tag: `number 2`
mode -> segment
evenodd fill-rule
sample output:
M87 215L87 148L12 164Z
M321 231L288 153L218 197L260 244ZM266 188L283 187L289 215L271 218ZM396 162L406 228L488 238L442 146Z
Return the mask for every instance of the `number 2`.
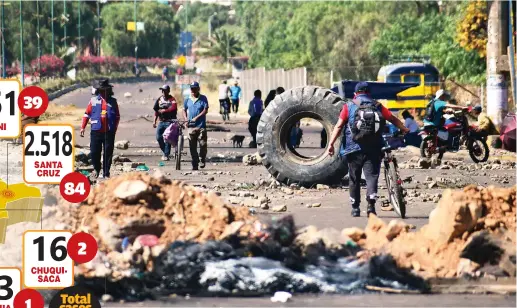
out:
M12 289L10 287L12 286L13 282L13 281L11 277L6 275L2 275L1 277L0 275L0 280L4 280L5 282L5 284L0 286L0 290L4 291L8 294L4 295L0 295L0 300L4 301L7 300L11 299L14 293Z
M85 243L81 242L77 244L81 247L80 248L78 251L78 255L86 255L86 251L87 245Z

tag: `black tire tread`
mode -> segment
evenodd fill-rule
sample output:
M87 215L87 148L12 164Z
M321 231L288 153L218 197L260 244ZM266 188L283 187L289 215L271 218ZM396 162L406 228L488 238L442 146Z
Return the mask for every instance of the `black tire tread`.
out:
M340 109L344 101L335 93L331 90L315 86L306 86L291 89L276 97L267 107L261 117L257 129L257 146L259 154L262 158L262 163L274 177L277 181L287 184L297 183L309 187L319 183L329 183L341 179L346 173L346 168L340 160L338 153L331 159L326 159L319 163L317 167L311 167L314 172L307 172L302 176L303 171L295 170L291 162L286 162L279 153L277 153L276 146L271 143L273 133L280 133L273 130L274 126L280 118L285 116L293 110L300 112L306 111L318 114L322 119L322 121L333 127L337 121ZM297 169L303 170L307 170L310 168L299 164ZM336 143L335 148L339 149L340 141Z

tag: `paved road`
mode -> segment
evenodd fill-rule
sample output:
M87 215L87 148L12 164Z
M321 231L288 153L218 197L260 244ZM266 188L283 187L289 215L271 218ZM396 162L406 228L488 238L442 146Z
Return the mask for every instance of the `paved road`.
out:
M136 84L115 84L114 90L119 100L122 120L116 140L130 140L131 145L129 150L116 150L116 154L122 154L134 161L145 162L150 168L159 170L173 178L220 191L223 197L231 199L230 194L234 195L243 189L236 189L237 185L250 184L261 179L269 179L269 174L263 166L244 166L241 161L243 155L255 152L255 149L244 148L233 148L230 142L224 140L228 133L249 136L244 114L223 125L210 125L223 131L209 131L209 155L207 167L201 172L190 173L190 156L186 157L181 171L175 171L173 162L168 162L162 167L158 166L161 153L149 151L158 149L151 118L138 118L146 114L153 114L152 107L154 101L160 94L158 89L162 84L155 82ZM340 229L353 226L362 227L366 225L365 212L361 218L351 218L348 200L348 191L344 189L334 189L322 191L307 190L298 195L287 195L277 189L257 189L250 192L259 197L266 196L272 200L271 206L285 204L288 209L286 213L279 214L268 211L258 211L266 219L272 216L290 214L294 215L297 226L312 224L320 228L331 227ZM343 296L321 296L317 297L301 296L290 305L301 306L327 306L342 305L344 300L351 306L483 306L515 306L515 297L460 295L414 296L370 295ZM486 176L473 176L457 170L419 170L403 169L400 174L404 177L413 176L413 183L404 184L408 190L414 189L417 181L424 183L426 176L454 178L462 183L493 184L500 184ZM270 299L191 299L191 300L172 301L165 304L154 302L150 306L166 306L170 305L189 306L262 306L271 305ZM407 222L419 227L426 223L431 210L435 207L435 203L420 201L408 203ZM85 108L90 96L90 89L82 89L70 93L51 102L63 105L73 104L81 108ZM304 143L301 148L306 153L318 153L319 149L319 126L304 126ZM515 185L515 171L493 170L489 174L511 174L511 181L506 186ZM209 120L220 121L219 115L212 112L219 107L217 102L210 102L212 106ZM418 189L418 193L436 194L442 192L442 187L431 189ZM397 155L403 161L417 154L408 150ZM377 212L381 218L389 219L397 217L395 212ZM89 139L88 133L85 138L78 138L76 143L88 147ZM309 208L305 206L317 202L323 205L319 208ZM124 98L125 91L132 94L132 98ZM464 163L471 163L470 159L466 158ZM384 189L380 193L385 195Z

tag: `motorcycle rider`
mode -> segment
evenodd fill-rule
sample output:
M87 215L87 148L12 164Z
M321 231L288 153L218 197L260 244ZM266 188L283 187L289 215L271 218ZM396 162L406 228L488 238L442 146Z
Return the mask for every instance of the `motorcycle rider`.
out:
M383 129L382 124L383 120L389 121L398 127L403 133L407 133L408 130L401 121L390 112L386 107L372 99L369 93L369 86L367 82L359 82L356 86L353 100L346 103L343 107L338 121L333 130L328 147L328 153L330 156L334 155L334 143L340 135L343 136L343 143L339 154L346 157L349 169L350 200L352 207L352 217L360 217L360 183L362 170L364 172L367 184L367 195L366 199L368 203L367 211L367 215L373 214L376 215L375 205L377 197L378 181L381 165L383 141L382 136ZM374 111L376 116L371 116Z
M436 93L435 98L428 104L432 104L433 110L428 110L427 114L423 121L425 126L433 125L437 127L442 128L443 124L443 118L444 110L448 108L456 110L462 110L466 108L445 102L450 98L450 93L440 88Z

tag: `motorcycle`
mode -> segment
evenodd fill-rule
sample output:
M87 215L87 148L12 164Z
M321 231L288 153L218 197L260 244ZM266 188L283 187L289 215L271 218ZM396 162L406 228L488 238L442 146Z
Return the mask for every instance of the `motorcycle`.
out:
M448 119L443 128L439 128L433 125L425 126L419 134L422 138L422 142L420 146L421 157L430 158L437 153L440 161L446 151L453 152L458 152L462 146L466 147L472 160L476 163L487 162L489 155L489 148L487 144L487 135L482 132L478 132L475 126L469 125L466 115L468 109L454 112L453 117Z

